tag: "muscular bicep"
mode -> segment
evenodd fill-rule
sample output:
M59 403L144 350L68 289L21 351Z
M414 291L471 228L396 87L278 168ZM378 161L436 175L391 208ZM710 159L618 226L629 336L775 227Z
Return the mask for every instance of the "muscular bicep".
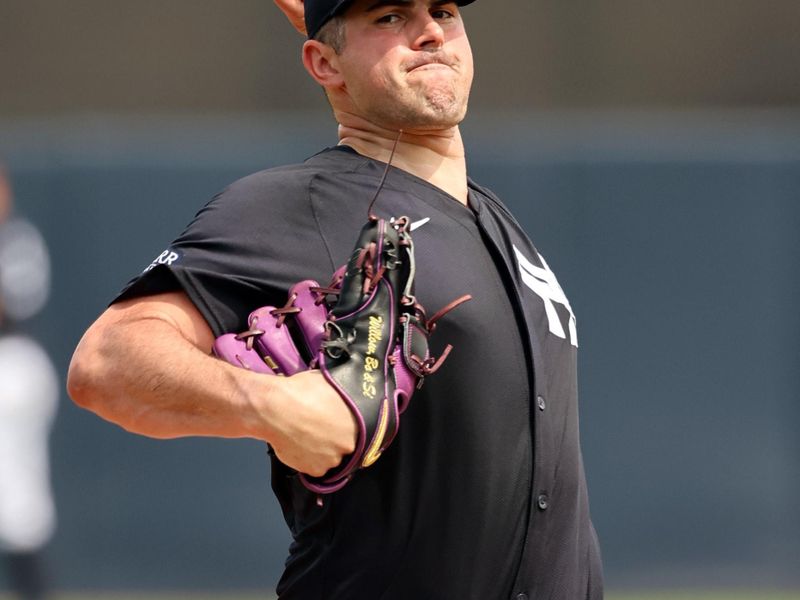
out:
M179 335L206 353L210 353L214 338L212 331L206 320L184 292L177 291L131 299L114 304L100 317L99 322L111 326L123 324L128 325L138 321L159 320L173 327Z
M68 371L67 386L70 396L77 404L129 429L152 435L165 436L175 428L175 424L167 417L160 421L153 417L144 427L144 413L164 414L180 409L174 407L164 408L171 402L178 406L185 401L181 390L190 388L193 382L186 379L191 370L189 366L198 364L211 350L213 335L207 323L185 294L181 292L171 292L118 302L110 307L89 327L76 348ZM196 390L192 389L190 395L196 396Z

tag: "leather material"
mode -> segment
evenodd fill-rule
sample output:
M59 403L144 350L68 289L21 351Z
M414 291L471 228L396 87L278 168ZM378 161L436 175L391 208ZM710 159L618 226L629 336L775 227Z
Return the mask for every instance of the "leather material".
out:
M408 260L403 260L399 234L386 220L369 220L362 229L347 267L338 303L331 312L329 330L349 342L347 351L322 346L318 360L323 374L356 415L359 431L355 452L336 469L319 479L305 478L306 483L322 492L328 486L350 477L356 469L373 464L394 438L399 428L399 409L397 401L394 368L390 360L396 345L396 326L399 310L398 290L402 290L408 275ZM369 276L381 276L372 285Z
M390 221L371 217L362 229L348 263L335 272L330 284L324 288L312 280L304 280L291 287L286 305L282 307L265 306L252 311L248 318L248 330L238 334L225 334L217 338L213 346L214 354L232 364L258 373L288 376L317 367L353 413L358 427L355 452L321 478L299 474L300 480L308 489L321 494L334 492L344 486L358 469L371 466L398 434L401 414L424 378L436 369L428 349L429 328L424 310L414 299L414 252L406 217Z

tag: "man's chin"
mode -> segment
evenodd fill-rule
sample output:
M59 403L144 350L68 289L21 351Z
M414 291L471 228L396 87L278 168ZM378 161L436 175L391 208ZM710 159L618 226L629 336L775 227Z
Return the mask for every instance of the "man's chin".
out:
M432 130L438 130L447 129L458 126L464 119L466 115L466 107L459 107L458 109L443 111L438 111L430 112L420 118L420 125Z
M460 115L457 117L447 117L426 115L424 116L416 115L413 117L409 117L395 120L386 128L395 131L402 130L409 134L422 134L446 131L455 128L464 120L464 116Z
M402 120L406 122L406 129L423 130L440 130L447 129L457 126L464 120L467 110L466 102L456 101L450 96L429 96L423 106L409 107L408 111L402 115Z

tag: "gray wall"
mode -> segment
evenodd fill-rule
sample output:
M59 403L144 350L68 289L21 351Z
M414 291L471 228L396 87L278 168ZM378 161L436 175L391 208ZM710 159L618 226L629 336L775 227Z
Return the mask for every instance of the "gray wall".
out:
M800 101L800 35L800 4L795 0L615 0L579 3L557 0L487 0L463 9L478 68L472 107L479 109L598 107L796 106ZM82 111L144 112L169 111L246 111L323 108L323 97L299 65L301 40L270 0L69 0L0 0L0 75L3 83L0 114L46 114Z
M567 112L497 114L477 112L465 127L472 175L502 194L557 273L578 316L581 335L580 369L582 436L594 517L603 545L610 587L711 585L800 586L800 513L797 508L800 449L797 359L800 354L800 319L797 312L800 202L800 116L790 112L677 112L651 113ZM334 141L333 128L323 115L288 114L206 119L102 118L0 120L0 148L13 174L20 209L44 230L53 254L55 283L50 307L29 326L46 341L63 375L78 337L123 283L142 269L216 191L231 180L255 169L297 160ZM64 397L52 442L54 477L61 525L50 551L59 584L71 588L272 588L279 572L288 539L268 487L268 467L263 446L252 442L209 440L154 441L133 436L74 407Z

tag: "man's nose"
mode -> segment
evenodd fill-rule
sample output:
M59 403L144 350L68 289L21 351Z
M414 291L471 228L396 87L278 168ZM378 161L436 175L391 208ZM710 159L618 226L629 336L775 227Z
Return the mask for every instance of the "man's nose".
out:
M439 22L434 19L429 14L421 20L421 30L413 45L414 49L422 49L430 47L440 48L444 43L444 32Z

